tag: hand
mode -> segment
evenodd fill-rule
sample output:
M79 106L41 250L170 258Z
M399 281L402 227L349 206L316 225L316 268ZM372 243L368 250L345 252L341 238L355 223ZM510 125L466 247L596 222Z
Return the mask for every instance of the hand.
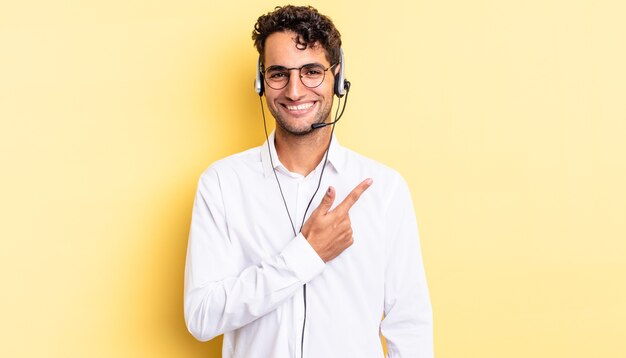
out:
M324 262L328 262L336 257L340 254L353 243L353 233L349 216L349 210L357 201L365 190L369 188L372 183L372 179L368 178L355 187L342 202L334 209L330 211L335 198L335 190L331 185L326 193L320 204L311 214L302 229L302 234Z

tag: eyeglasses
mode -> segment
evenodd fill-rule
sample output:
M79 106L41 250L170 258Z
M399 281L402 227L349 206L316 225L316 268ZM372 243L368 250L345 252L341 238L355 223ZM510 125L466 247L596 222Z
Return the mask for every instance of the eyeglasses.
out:
M271 66L263 71L265 79L265 81L270 88L277 90L285 88L290 80L290 72L293 70L298 70L300 79L303 85L309 88L315 88L321 85L325 78L326 71L327 71L338 64L331 65L330 67L326 68L319 64L308 64L298 68L287 68L280 66Z

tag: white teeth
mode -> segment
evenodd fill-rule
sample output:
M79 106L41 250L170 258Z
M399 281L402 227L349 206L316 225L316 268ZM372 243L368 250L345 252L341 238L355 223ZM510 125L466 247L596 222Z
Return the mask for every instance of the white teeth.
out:
M313 103L305 103L307 104L302 104L295 106L290 106L288 105L286 106L288 110L305 110L313 106Z

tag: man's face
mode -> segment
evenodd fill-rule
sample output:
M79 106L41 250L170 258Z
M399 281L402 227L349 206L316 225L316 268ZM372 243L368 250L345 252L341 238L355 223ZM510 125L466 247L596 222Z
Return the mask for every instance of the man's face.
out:
M329 119L332 106L334 77L332 72L336 66L326 72L324 80L317 88L307 88L300 79L298 70L289 70L289 81L285 88L277 90L270 88L265 82L265 90L266 100L270 111L276 120L277 126L276 130L295 135L305 135L313 131L311 124L320 123ZM319 64L326 68L330 67L325 51L321 46L309 47L303 50L297 49L295 40L296 34L292 32L276 32L267 37L265 44L264 66L266 70L273 66L280 66L286 68L299 68L305 65Z

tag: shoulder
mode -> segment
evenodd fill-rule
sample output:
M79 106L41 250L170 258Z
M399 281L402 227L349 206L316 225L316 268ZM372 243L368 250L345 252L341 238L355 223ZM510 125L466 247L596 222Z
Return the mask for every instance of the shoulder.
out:
M200 176L200 184L218 183L221 181L228 181L240 176L249 174L249 172L260 171L261 169L261 162L260 147L256 147L225 157L214 162L207 167Z
M378 161L346 148L342 148L343 170L339 175L345 178L349 181L350 188L359 183L366 178L373 178L373 185L368 189L367 200L370 200L385 213L391 208L408 208L412 203L412 196L408 184L401 174L397 170Z
M237 172L260 164L261 162L260 147L255 147L226 157L218 160L209 165L207 169L202 174L202 176L214 174L225 174L229 172Z
M345 167L346 172L358 175L367 175L375 180L386 184L395 186L400 185L407 185L401 174L395 169L388 166L378 161L363 155L348 148L342 147L343 162Z

